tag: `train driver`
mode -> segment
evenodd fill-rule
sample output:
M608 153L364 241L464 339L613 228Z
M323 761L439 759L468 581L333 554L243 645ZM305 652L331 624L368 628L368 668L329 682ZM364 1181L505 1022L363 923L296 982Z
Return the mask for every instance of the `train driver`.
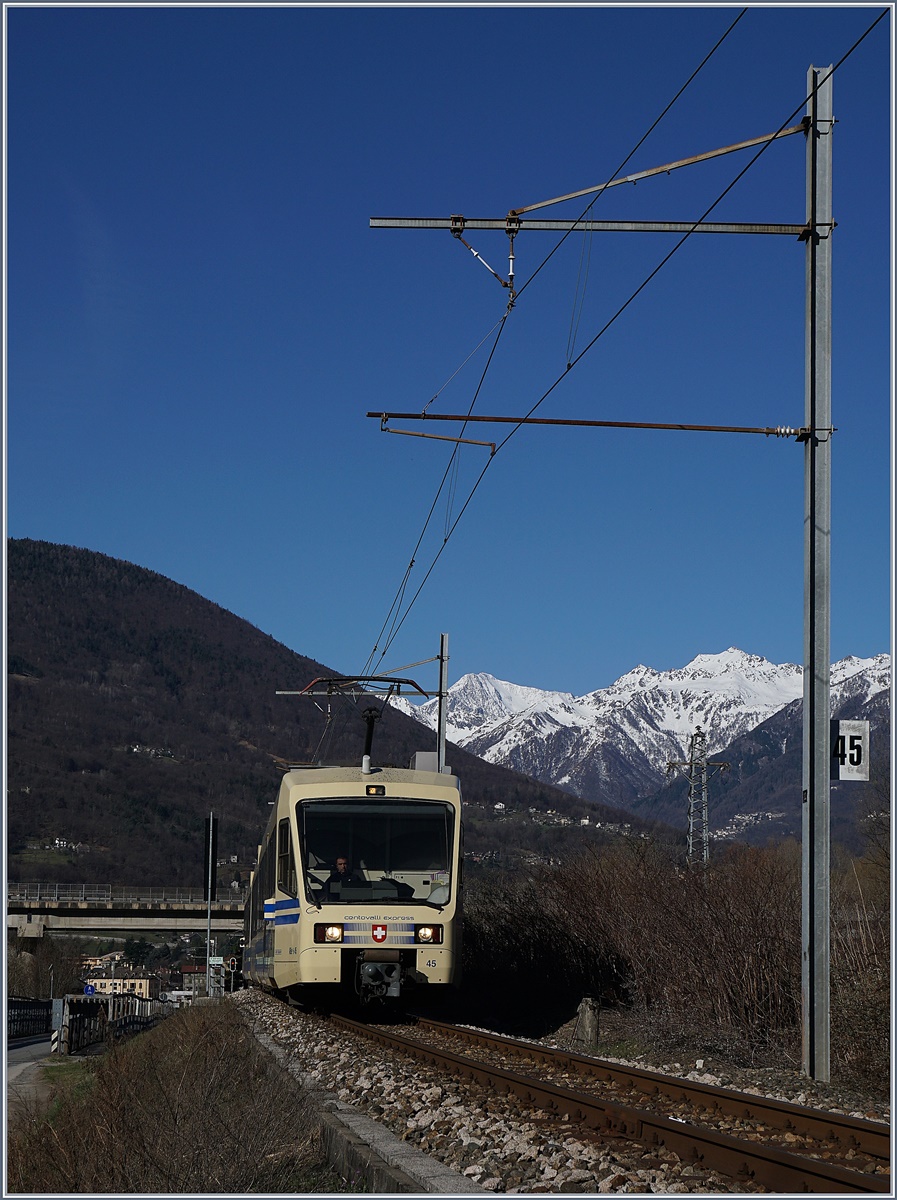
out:
M348 856L343 853L336 857L333 869L326 882L326 890L328 895L334 894L334 885L354 887L364 886L365 881L355 874L351 866Z

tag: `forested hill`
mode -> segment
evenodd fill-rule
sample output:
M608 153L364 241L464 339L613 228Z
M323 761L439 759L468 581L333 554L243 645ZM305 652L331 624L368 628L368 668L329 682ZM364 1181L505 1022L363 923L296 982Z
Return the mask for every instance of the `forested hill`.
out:
M244 620L154 572L91 551L29 540L8 541L8 848L10 877L199 887L202 880L202 822L211 809L220 817L219 857L251 861L280 778L278 763L315 760L322 733L322 715L312 701L275 695L278 690L302 688L317 676L338 673L283 646ZM451 748L447 758L462 780L465 799L491 806L501 800L511 809L532 806L576 813L580 805L572 796ZM416 749L433 749L418 723L388 707L376 728L375 761L406 765ZM365 729L357 709L334 704L333 737L325 757L332 762L359 762ZM60 838L70 844L66 855L47 855L43 847Z

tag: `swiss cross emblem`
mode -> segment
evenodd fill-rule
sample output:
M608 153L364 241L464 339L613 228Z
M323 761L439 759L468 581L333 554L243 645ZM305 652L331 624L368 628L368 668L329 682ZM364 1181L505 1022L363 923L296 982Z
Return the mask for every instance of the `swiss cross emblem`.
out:
M372 926L372 937L375 942L384 942L387 937L387 926L383 924L376 924Z

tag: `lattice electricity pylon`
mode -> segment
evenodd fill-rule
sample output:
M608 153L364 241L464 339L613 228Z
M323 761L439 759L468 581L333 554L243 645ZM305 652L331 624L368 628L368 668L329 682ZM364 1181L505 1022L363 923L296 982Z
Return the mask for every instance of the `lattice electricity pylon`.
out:
M689 762L667 762L667 773L678 768L689 779L687 866L706 865L709 859L708 780L712 775L729 768L729 763L720 761L708 762L706 755L706 736L698 726L690 741ZM709 767L717 770L708 772Z

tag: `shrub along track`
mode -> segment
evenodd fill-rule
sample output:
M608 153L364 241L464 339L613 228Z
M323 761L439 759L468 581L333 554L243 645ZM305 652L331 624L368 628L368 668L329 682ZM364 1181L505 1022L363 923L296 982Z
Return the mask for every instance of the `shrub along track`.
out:
M572 1123L584 1138L598 1134L673 1151L684 1162L697 1164L743 1183L753 1183L771 1191L833 1193L890 1193L890 1139L888 1126L642 1070L479 1031L423 1019L398 1033L394 1027L372 1026L333 1015L329 1023L356 1036L372 1039L390 1050L412 1055L433 1067L467 1077L492 1090L513 1095L555 1117L568 1135Z

